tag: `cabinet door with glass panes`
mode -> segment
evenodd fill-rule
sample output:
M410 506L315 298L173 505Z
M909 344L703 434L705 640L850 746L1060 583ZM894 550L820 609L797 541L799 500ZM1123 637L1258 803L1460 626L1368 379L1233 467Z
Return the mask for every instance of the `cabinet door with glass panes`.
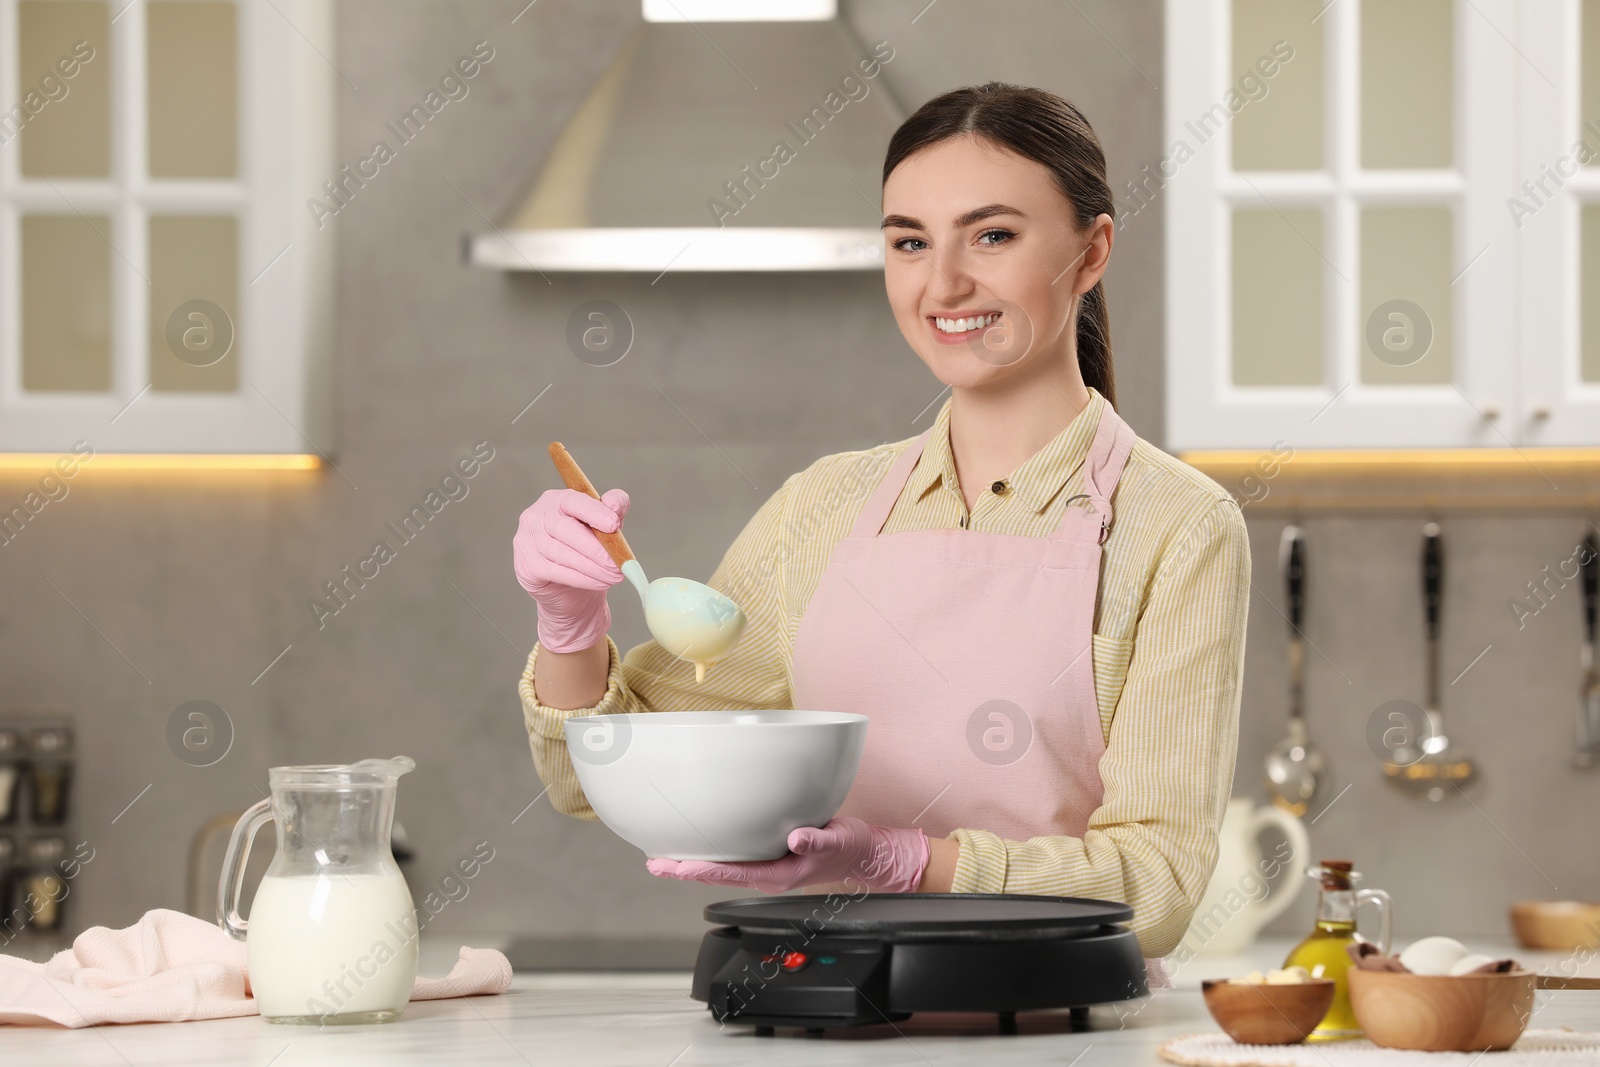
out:
M1530 351L1522 334L1530 255L1506 199L1523 176L1518 100L1540 76L1524 55L1530 0L1168 0L1167 157L1164 171L1168 249L1168 446L1175 449L1297 447L1510 447L1529 443L1532 386L1557 363L1576 369L1577 348ZM1576 269L1543 279L1549 285L1576 285ZM1600 444L1600 426L1593 426L1587 441Z
M1520 154L1515 184L1505 198L1506 211L1514 217L1522 252L1520 355L1523 370L1526 440L1535 445L1600 445L1600 0L1549 0L1521 5L1518 38L1525 63L1519 110Z
M324 0L29 0L0 0L0 336L0 452L58 452L81 440L102 453L306 453L331 447L328 384L331 232L318 232L302 204L331 173L332 18Z

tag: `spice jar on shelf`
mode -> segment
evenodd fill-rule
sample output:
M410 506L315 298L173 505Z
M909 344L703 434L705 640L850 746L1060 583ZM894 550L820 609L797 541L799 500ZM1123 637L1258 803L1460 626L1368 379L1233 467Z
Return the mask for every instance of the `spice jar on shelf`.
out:
M0 727L0 826L9 825L17 821L21 779L23 775L23 758L21 736L16 729Z
M67 884L60 867L67 855L66 842L59 837L40 837L28 842L27 866L18 880L15 905L26 909L29 924L38 933L54 933L62 928Z
M68 814L68 799L73 768L71 730L63 725L32 730L28 737L29 747L28 772L31 817L34 823L44 825L58 825L64 823Z

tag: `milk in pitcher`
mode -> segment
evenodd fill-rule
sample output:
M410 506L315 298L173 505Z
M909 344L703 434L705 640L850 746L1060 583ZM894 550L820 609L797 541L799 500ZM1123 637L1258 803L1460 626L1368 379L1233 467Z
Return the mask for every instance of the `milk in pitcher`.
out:
M402 874L398 870L367 874L322 874L263 877L251 906L247 942L250 983L262 1015L282 1021L376 1021L399 1014L408 1003L417 969L417 922L410 891Z

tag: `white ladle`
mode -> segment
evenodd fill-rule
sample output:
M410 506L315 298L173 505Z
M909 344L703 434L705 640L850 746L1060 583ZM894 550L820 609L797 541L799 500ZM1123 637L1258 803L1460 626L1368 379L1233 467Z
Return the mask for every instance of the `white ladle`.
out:
M1323 751L1311 740L1305 716L1304 685L1304 638L1302 627L1304 613L1305 537L1300 527L1291 525L1284 528L1280 548L1280 566L1284 572L1288 595L1290 702L1287 737L1269 753L1266 762L1267 786L1274 804L1297 816L1304 816L1327 772L1327 762Z
M676 577L659 578L650 583L621 532L594 531L595 536L639 593L649 630L658 643L671 654L694 664L697 684L704 681L707 665L725 655L737 642L748 620L734 601L706 584ZM599 499L599 494L561 442L550 442L549 453L565 485Z

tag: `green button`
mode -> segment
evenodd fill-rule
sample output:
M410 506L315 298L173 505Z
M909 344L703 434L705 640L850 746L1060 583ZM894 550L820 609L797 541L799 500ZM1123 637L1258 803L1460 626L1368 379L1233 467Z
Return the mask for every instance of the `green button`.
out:
M824 955L817 958L817 963L826 965L836 963L836 957L829 955Z

